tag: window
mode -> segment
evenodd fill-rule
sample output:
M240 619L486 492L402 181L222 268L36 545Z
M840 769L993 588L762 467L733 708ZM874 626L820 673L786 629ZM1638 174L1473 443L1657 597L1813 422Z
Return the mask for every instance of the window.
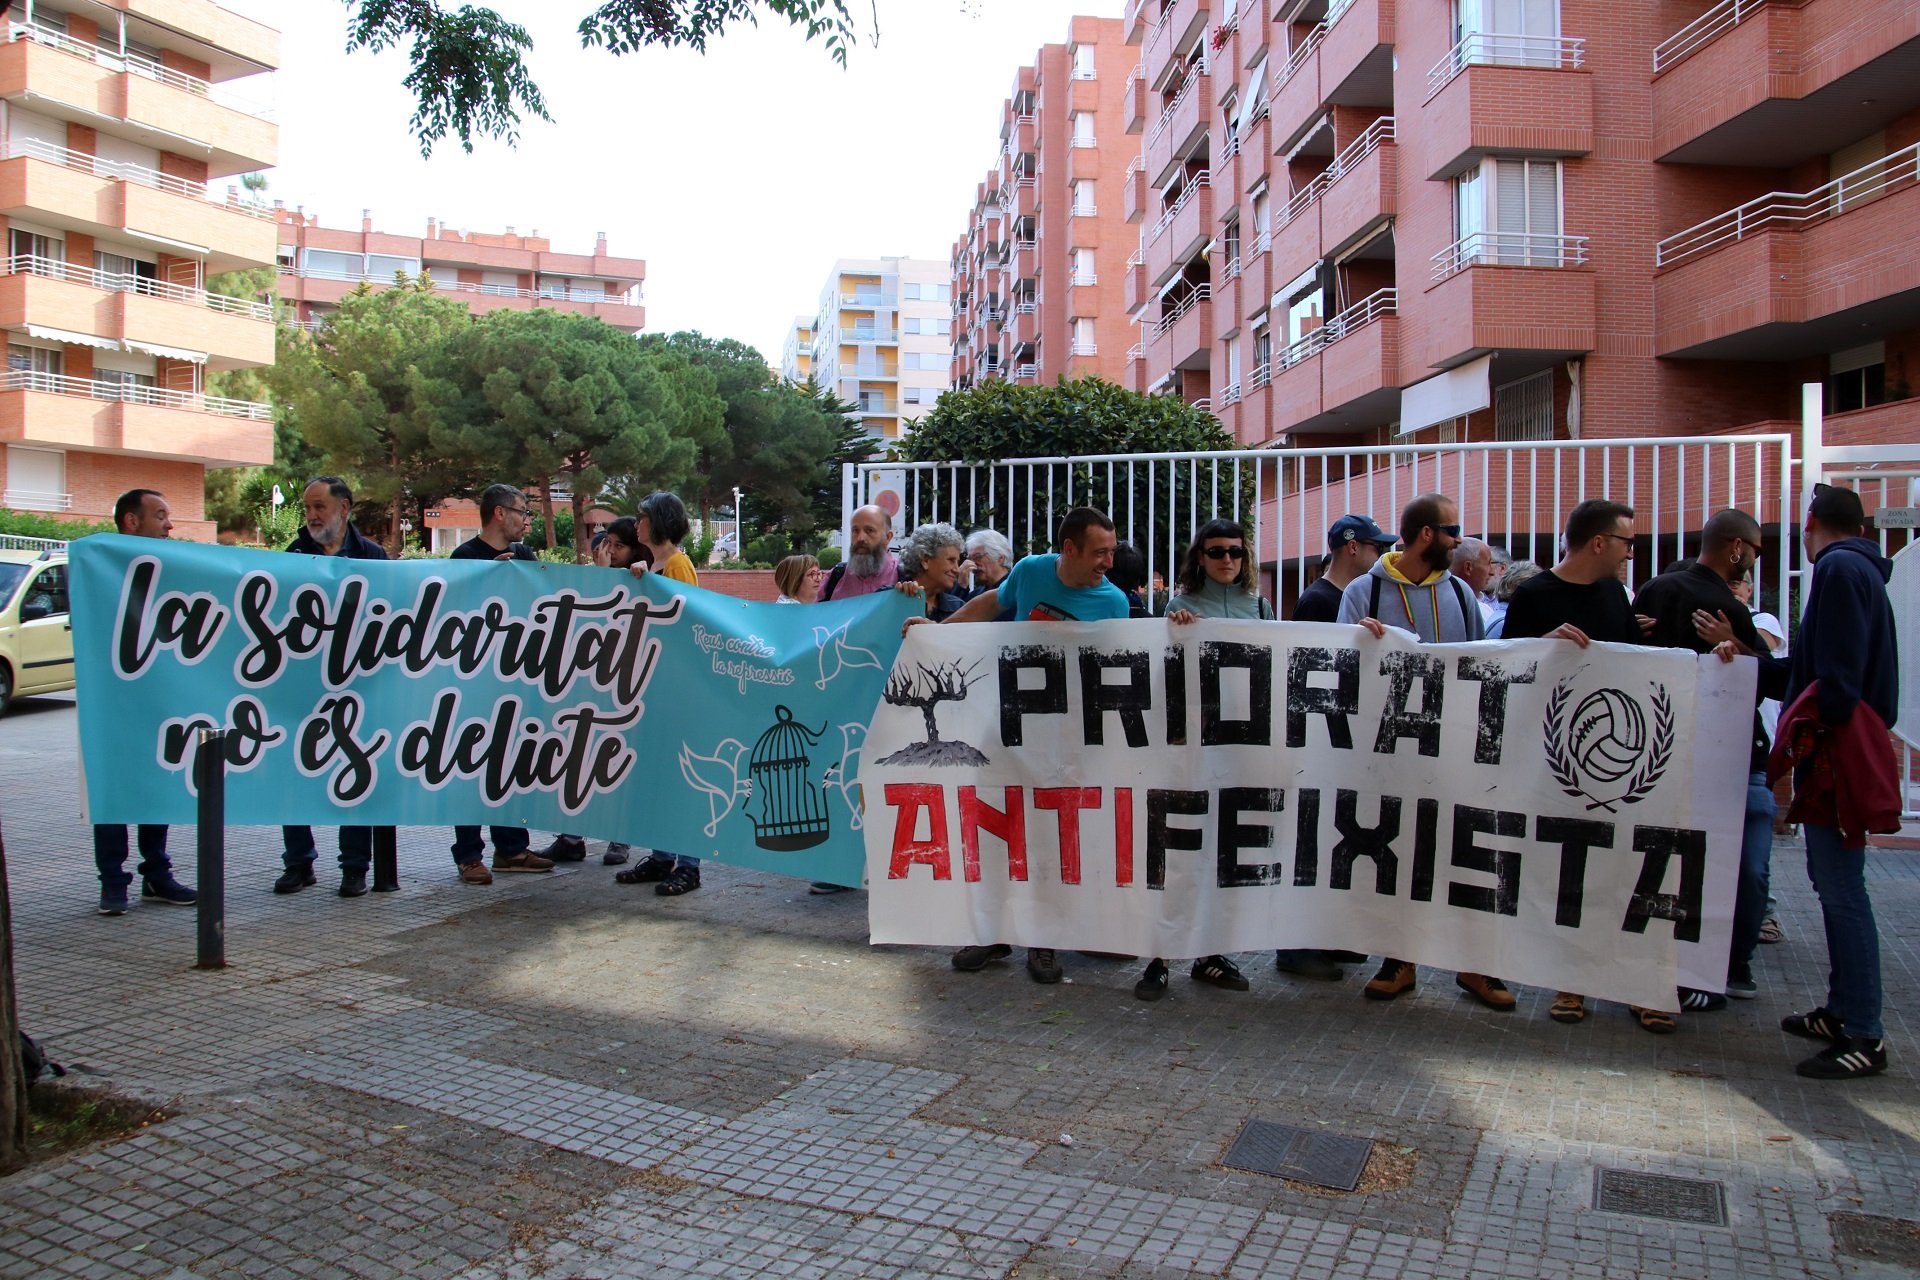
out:
M1560 12L1558 0L1456 0L1454 19L1454 43L1470 42L1463 52L1462 63L1491 63L1553 67L1559 65Z
M17 338L12 338L7 345L7 364L11 384L29 389L50 391L58 389L57 379L63 374L64 350L59 348L47 348L23 345Z
M1543 441L1554 439L1553 402L1553 377L1551 369L1495 388L1493 393L1496 439L1500 441Z
M1567 247L1561 233L1561 166L1558 160L1487 159L1454 180L1456 227L1460 263L1491 262L1503 265L1558 266L1566 263Z
M55 237L14 229L9 232L9 255L15 258L28 257L54 263L65 262L64 240Z
M418 258L371 254L366 259L366 272L369 279L380 281L390 281L396 273L404 273L410 276L418 275L421 270L421 264Z
M1242 336L1237 334L1227 340L1226 346L1227 362L1227 385L1237 388L1241 380L1242 358Z
M106 282L108 287L137 292L153 293L158 277L157 264L122 254L97 249L94 254L94 268L104 276L112 278Z
M1879 405L1887 401L1885 351L1885 342L1876 342L1849 350L1835 353L1829 357L1829 374L1825 385L1824 412L1837 413Z
M1263 316L1257 324L1253 334L1253 349L1254 369L1256 373L1264 373L1270 365L1272 352L1271 336L1266 320Z
M324 278L358 280L364 277L364 260L362 255L323 250L309 249L303 252L302 268L303 274Z
M1073 68L1072 77L1076 80L1091 80L1097 78L1096 47L1091 45L1075 45L1072 52L1073 58Z
M1223 254L1229 265L1237 264L1241 257L1241 229L1239 220L1235 218L1225 223L1221 237Z
M95 369L93 396L97 399L143 402L153 402L156 398L153 393L156 383L154 375L114 369Z
M1097 146L1095 135L1095 115L1091 112L1075 112L1070 116L1072 141L1072 146L1076 148L1092 148Z
M65 616L69 611L66 565L51 565L41 571L24 590L21 596L20 615L23 622L39 618ZM28 617L28 610L34 611L33 619Z
M1254 254L1265 252L1271 244L1270 198L1267 188L1263 186L1252 197L1252 214L1256 236Z
M1081 317L1072 319L1071 355L1097 355L1097 344L1094 318Z
M1096 215L1095 186L1092 180L1073 180L1071 186L1072 216L1092 216Z
M1072 252L1072 283L1077 286L1097 284L1096 252L1090 248L1075 248Z

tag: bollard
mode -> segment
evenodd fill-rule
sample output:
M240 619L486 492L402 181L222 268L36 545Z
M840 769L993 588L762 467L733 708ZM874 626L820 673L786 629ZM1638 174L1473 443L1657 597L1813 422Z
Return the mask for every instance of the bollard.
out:
M197 894L198 955L196 967L202 969L226 968L224 949L224 856L225 782L224 731L202 730L199 735L193 766L197 798Z
M397 828L390 826L374 827L373 836L373 892L395 892L400 888L397 865Z

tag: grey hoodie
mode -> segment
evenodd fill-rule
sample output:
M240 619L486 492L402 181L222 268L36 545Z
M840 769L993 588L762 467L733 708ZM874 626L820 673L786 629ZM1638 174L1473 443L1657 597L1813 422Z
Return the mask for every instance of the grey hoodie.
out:
M1454 643L1484 639L1485 622L1471 590L1446 570L1428 582L1412 583L1396 570L1406 552L1390 552L1381 556L1368 573L1354 580L1343 591L1338 621L1353 624L1371 615L1386 625L1412 632L1424 643ZM1377 586L1377 607L1374 601Z

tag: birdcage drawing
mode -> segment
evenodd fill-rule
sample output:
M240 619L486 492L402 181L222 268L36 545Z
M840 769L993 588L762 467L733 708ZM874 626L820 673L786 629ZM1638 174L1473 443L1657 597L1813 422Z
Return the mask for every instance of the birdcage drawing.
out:
M752 795L759 801L759 814L753 817L756 845L769 850L790 851L805 849L825 842L829 835L828 805L807 749L821 741L826 725L815 731L796 721L787 705L776 706L776 721L759 737L751 751L749 769Z

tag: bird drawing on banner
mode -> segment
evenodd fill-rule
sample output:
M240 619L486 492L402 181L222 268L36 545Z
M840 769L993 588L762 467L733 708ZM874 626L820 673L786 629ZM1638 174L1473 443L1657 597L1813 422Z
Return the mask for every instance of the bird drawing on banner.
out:
M740 764L748 749L740 742L728 737L722 740L711 755L702 755L683 743L678 756L681 773L690 787L706 796L711 819L703 829L709 839L739 801L751 792L751 780L740 775Z
M838 791L850 812L849 830L859 831L863 826L863 816L859 784L857 780L861 752L866 729L863 724L849 723L838 726L842 737L842 753L839 761L824 772L822 786L823 791Z
M845 669L865 667L881 670L884 666L873 651L846 643L847 622L834 629L815 626L813 632L818 651L819 673L815 688L823 690Z

